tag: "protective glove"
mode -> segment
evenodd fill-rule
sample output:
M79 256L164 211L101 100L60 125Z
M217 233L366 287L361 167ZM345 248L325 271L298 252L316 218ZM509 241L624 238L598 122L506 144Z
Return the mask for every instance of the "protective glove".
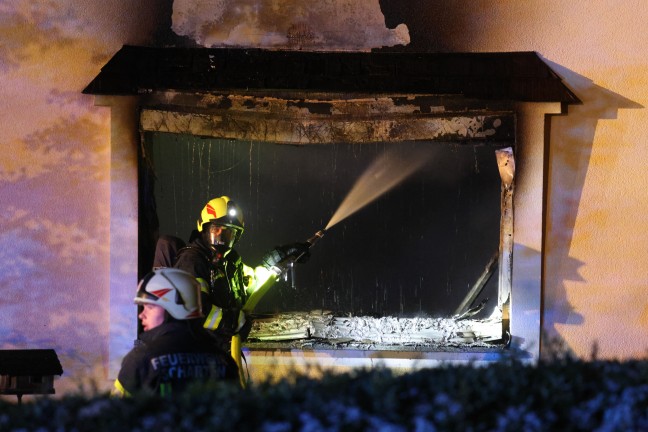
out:
M279 246L265 254L262 260L263 265L269 269L274 268L281 268L290 262L294 262L303 263L307 262L310 257L310 243L297 243Z

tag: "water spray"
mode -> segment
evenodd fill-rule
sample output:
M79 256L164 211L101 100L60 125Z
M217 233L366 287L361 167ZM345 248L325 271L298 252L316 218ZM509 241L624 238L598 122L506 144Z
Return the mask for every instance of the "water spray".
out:
M408 177L421 168L430 160L434 153L429 148L424 151L411 151L398 153L394 150L386 151L369 166L357 181L331 218L324 230L326 230L363 208L401 183Z
M393 151L386 151L369 166L357 181L331 218L325 228L318 231L306 241L310 249L331 227L358 211L398 185L428 162L435 153L428 149L424 151L414 151L397 153ZM291 287L295 289L295 277L294 262L298 261L303 255L301 255L289 263L291 282Z

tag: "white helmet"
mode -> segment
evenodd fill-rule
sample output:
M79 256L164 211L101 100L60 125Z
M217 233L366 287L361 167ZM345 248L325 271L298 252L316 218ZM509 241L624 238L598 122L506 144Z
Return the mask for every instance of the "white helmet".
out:
M153 304L162 307L174 318L180 320L185 320L203 317L201 303L201 292L200 285L196 278L189 273L180 269L170 268L162 268L153 271L145 276L138 285L137 294L134 300L135 304Z

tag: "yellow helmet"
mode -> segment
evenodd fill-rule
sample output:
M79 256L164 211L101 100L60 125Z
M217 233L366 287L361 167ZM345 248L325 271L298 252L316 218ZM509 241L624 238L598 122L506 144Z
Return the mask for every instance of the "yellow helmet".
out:
M237 242L243 232L244 228L243 215L241 209L227 196L223 196L210 200L204 207L197 222L197 230L209 239L208 233L203 231L208 224L210 224L211 238L210 243L215 244L222 244L230 247Z

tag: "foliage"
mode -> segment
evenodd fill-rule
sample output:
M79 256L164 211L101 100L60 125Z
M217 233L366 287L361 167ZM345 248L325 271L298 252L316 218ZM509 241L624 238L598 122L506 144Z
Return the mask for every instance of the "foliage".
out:
M149 395L141 395L127 399L113 398L106 394L65 396L60 399L40 398L21 404L0 402L0 431L90 431L119 430L142 431L218 431L249 430L273 432L294 431L544 431L623 431L648 430L648 361L585 361L563 358L531 365L510 359L487 366L450 365L398 375L387 369L360 370L343 374L325 373L319 380L298 375L289 380L257 383L244 390L222 383L209 386L194 386L183 394L167 399Z

